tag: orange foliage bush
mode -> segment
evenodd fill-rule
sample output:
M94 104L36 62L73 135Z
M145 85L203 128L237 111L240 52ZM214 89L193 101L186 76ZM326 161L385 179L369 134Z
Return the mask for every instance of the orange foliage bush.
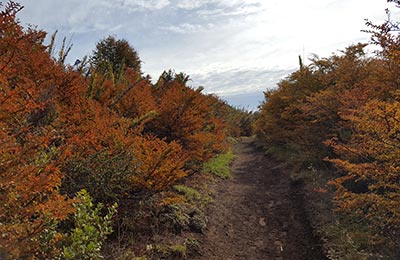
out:
M9 1L0 15L0 224L0 258L4 255L11 258L48 259L60 255L65 237L64 232L72 227L70 222L65 221L73 211L71 204L77 191L84 188L90 192L95 201L110 204L116 201L123 204L119 208L121 216L130 216L131 205L140 205L139 200L167 191L176 182L199 169L202 163L225 149L226 121L223 111L229 110L227 105L214 97L202 94L201 89L195 90L187 86L188 77L183 74L171 75L164 74L154 86L149 77L143 77L140 70L140 61L126 41L118 42L123 44L120 54L131 53L134 64L122 64L124 57L110 61L103 54L100 61L77 71L50 56L54 47L44 45L45 32L29 28L24 30L16 19L16 15L22 6ZM64 230L59 228L61 222Z
M334 156L331 149L324 144L325 140L335 137L346 141L351 132L349 123L341 115L348 113L353 109L365 103L370 96L383 95L375 90L376 75L373 71L379 67L379 62L367 57L364 51L365 44L359 44L346 48L341 55L334 55L325 59L314 58L309 66L302 66L299 71L293 73L286 79L280 82L277 89L265 93L266 101L261 109L259 118L256 123L256 131L259 137L269 146L279 146L297 154L306 163L321 164L323 159L327 156Z
M166 80L155 89L155 95L158 107L158 116L147 125L145 129L149 132L154 134L160 138L164 138L168 142L176 141L177 143L181 144L187 157L200 161L205 161L210 158L214 154L224 149L223 141L225 137L224 126L222 120L214 116L211 108L213 100L207 96L201 94L200 90L195 90L186 86L184 82L179 81L179 77L168 81Z
M391 102L387 102L376 100L370 100L366 105L357 110L356 114L349 117L353 125L353 134L351 140L345 144L337 143L331 143L340 158L329 160L347 173L343 176L336 179L331 183L337 187L335 200L341 211L356 215L362 218L367 218L375 224L383 229L392 226L400 227L400 148L399 144L400 124L400 102L396 101Z
M135 166L134 173L132 177L132 185L137 187L140 189L146 189L150 191L161 191L175 183L178 180L186 176L188 174L182 169L187 159L182 155L182 147L178 144L174 142L167 143L155 137L148 136L144 137L138 136L135 139L135 147L133 151L133 162Z
M303 106L306 104L307 98L325 88L320 77L318 68L315 69L311 67L303 67L298 71L293 73L286 79L280 82L277 89L266 92L265 95L266 102L262 105L261 110L255 124L256 132L258 136L266 146L275 147L281 147L288 150L295 151L299 154L303 155L305 160L313 160L314 156L319 154L320 143L319 139L322 133L314 134L321 130L314 126L317 121L314 121L310 115L305 114Z
M301 68L279 83L278 88L265 93L266 100L262 107L256 123L256 131L258 136L267 146L283 148L291 151L291 155L307 167L311 163L321 165L324 158L338 169L337 175L330 183L336 187L335 202L339 210L366 223L371 224L385 234L389 234L391 229L400 227L400 187L399 183L400 137L400 96L399 92L400 58L400 36L398 23L389 20L379 26L367 21L372 37L372 43L381 47L375 56L369 56L364 53L365 44L359 44L349 47L339 55L334 55L325 59L314 58L308 67L301 64Z
M32 257L40 255L42 237L54 222L65 219L72 210L69 200L58 193L62 178L59 159L63 156L63 144L58 143L58 128L52 124L57 125L57 113L61 113L60 108L66 109L65 105L73 101L67 98L63 92L70 90L72 95L75 93L74 78L65 74L64 68L51 59L42 43L46 33L30 29L24 32L21 26L15 21L15 17L21 6L10 1L0 15L0 28L2 37L0 39L0 158L0 251L4 250L16 257ZM57 239L55 234L50 240Z

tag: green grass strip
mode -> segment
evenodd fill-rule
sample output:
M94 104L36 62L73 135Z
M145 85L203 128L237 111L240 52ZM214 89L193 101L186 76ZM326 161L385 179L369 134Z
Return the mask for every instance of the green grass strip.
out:
M225 179L230 177L231 175L229 167L229 165L235 157L235 156L231 151L228 152L223 154L220 154L215 157L211 159L203 165L203 172L209 173L214 175Z

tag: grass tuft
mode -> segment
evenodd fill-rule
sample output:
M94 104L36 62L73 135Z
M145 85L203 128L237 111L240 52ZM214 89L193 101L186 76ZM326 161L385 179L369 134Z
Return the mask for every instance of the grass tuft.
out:
M212 174L219 177L226 179L230 177L231 176L230 172L229 165L235 157L235 156L231 151L228 152L223 154L220 154L215 157L211 159L203 165L203 167L202 171L206 173Z

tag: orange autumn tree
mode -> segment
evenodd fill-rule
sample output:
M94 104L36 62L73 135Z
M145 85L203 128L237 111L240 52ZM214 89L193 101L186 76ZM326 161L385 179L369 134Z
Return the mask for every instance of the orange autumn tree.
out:
M135 94L142 94L141 89L147 85L140 85L148 81L144 80L125 94L112 108L104 104L110 104L121 94L112 95L108 98L97 100L87 99L77 111L73 121L69 117L69 127L66 134L69 145L67 150L70 155L65 161L63 169L66 175L63 185L63 191L71 196L84 187L98 201L110 203L114 201L123 202L127 198L137 196L141 194L153 194L167 188L177 180L185 176L182 167L187 158L181 154L181 146L175 143L169 143L150 135L143 134L143 127L140 118L142 112L146 114L146 107L139 103L135 103ZM113 87L114 83L110 81L108 86ZM129 87L129 82L121 87ZM158 185L151 185L150 182Z
M261 108L255 124L255 130L259 140L271 149L277 148L292 152L298 155L304 156L304 160L312 160L315 155L315 149L320 148L320 143L314 141L317 136L315 136L315 130L311 131L310 126L307 122L310 118L303 111L303 105L307 98L313 94L327 87L323 82L323 77L322 68L318 66L305 66L301 65L301 68L280 82L277 89L271 90L265 92L265 101Z
M15 18L22 6L10 1L4 8L0 15L0 28L2 37L0 39L0 170L0 253L5 252L15 257L43 257L53 249L51 245L57 241L57 233L54 229L54 224L66 218L71 211L70 201L58 192L62 177L59 158L63 156L62 145L58 142L59 138L58 131L53 125L56 121L58 107L55 103L56 99L60 100L65 98L63 91L68 89L74 94L74 89L69 83L74 80L65 77L64 68L50 58L43 43L46 33L30 29L24 31Z
M137 127L134 123L135 119L118 117L115 112L103 108L100 103L89 101L90 106L86 106L81 113L80 125L72 132L80 134L74 136L69 142L70 156L65 161L63 169L65 173L62 190L71 196L81 189L86 189L98 201L108 203L117 202L122 203L127 198L137 196L142 193L153 194L168 187L177 180L185 176L182 167L186 159L182 156L181 146L173 143L169 144L157 138L138 133ZM157 185L150 184L157 183Z
M328 161L338 168L338 177L331 182L336 188L335 202L339 210L364 223L368 223L379 229L379 234L389 234L391 229L399 227L399 190L399 132L400 123L399 116L400 34L399 23L389 20L380 26L368 22L373 43L379 46L379 51L373 56L365 54L365 44L350 46L339 55L334 55L326 59L313 59L311 65L307 66L302 65L299 71L292 74L286 79L280 82L277 89L266 92L266 101L263 105L256 125L258 136L270 146L289 148L291 156L307 166L311 161L321 164L324 157L329 157ZM399 6L399 1L388 1L394 2Z
M59 229L61 221L64 231L72 227L70 221L62 222L73 210L71 206L72 199L81 188L87 189L96 202L104 202L107 206L116 201L120 203L118 220L133 216L134 208L148 198L161 193L195 169L188 161L193 158L199 164L225 148L223 142L225 133L223 121L213 109L215 103L214 99L186 86L186 78L181 75L156 86L152 85L149 77L142 77L140 70L140 62L137 56L136 67L126 64L119 64L124 58L115 60L111 63L102 57L101 68L93 67L84 75L50 57L51 50L43 44L46 33L31 29L24 30L15 18L21 6L10 1L1 14L0 61L0 218L0 259L4 255L14 258L45 259L60 255L61 247L69 241ZM129 47L124 41L125 50Z
M306 66L302 64L300 69L292 74L286 79L280 82L277 89L266 92L266 100L261 109L256 125L256 131L259 138L273 149L277 148L289 152L294 160L303 163L305 167L311 164L322 164L325 156L335 156L330 146L325 145L324 141L333 137L343 140L347 140L350 133L349 125L345 119L340 116L346 110L365 103L369 96L379 94L374 88L376 80L376 71L380 66L379 62L368 57L364 51L366 44L359 44L348 47L343 51L328 58L313 58L310 65Z
M0 125L2 130L0 134L0 167L1 171L0 182L1 211L0 216L0 255L9 255L13 257L46 259L59 254L60 247L58 243L63 235L57 228L57 223L63 220L72 212L71 201L65 196L60 194L60 189L70 197L74 196L77 190L67 189L79 180L89 180L93 173L105 173L97 179L104 182L83 182L82 188L89 187L94 192L104 187L113 170L121 165L118 159L122 156L128 156L126 163L130 169L119 168L119 172L123 175L120 192L103 189L104 193L95 194L97 201L114 202L116 198L124 198L140 189L153 189L142 184L142 179L151 174L146 165L153 165L154 169L166 175L164 179L160 174L158 181L166 187L186 173L181 169L184 162L179 146L160 141L156 142L150 137L139 138L132 118L122 117L112 106L104 106L98 100L87 98L87 84L84 77L70 68L62 65L49 56L47 48L43 43L46 33L30 29L24 31L14 17L21 7L17 4L10 2L1 14L0 63ZM94 158L84 169L76 167L73 163L84 158ZM140 161L129 157L133 151L150 155ZM98 168L107 170L102 172L96 171ZM74 179L74 173L82 179ZM147 152L156 148L156 152ZM99 153L104 157L96 157ZM158 151L162 156L157 157Z
M141 137L139 136L135 138L136 148L133 152L134 157L133 161L135 164L135 174L133 175L131 180L133 184L141 189L145 188L150 191L161 191L173 185L177 180L181 179L187 175L186 171L183 170L183 166L187 159L182 156L182 147L175 142L167 143L153 136Z
M149 81L145 79L136 84L126 95L121 101L118 106L118 109L123 116L131 118L135 118L139 119L143 117L152 112L156 113L158 109L155 98L153 94L153 88Z
M74 147L70 157L66 161L63 168L66 174L62 187L63 191L71 196L84 187L98 201L109 203L117 201L123 204L131 204L133 196L138 200L146 196L151 196L170 187L173 183L185 176L186 172L182 168L188 157L183 156L181 145L173 142L168 143L156 137L143 132L144 124L158 114L151 84L148 77L142 77L140 71L125 65L118 64L118 60L107 60L106 57L114 55L104 55L100 64L94 64L88 77L88 88L86 94L87 98L77 111L74 121L70 126L67 133L71 133L70 147ZM99 70L98 65L102 68L109 63L113 64L108 70ZM115 77L114 66L123 69ZM121 204L120 211L124 211L125 207ZM121 57L122 62L125 57Z
M242 108L235 107L229 104L224 100L214 94L208 94L207 98L209 101L209 108L212 112L212 116L219 119L223 121L226 136L236 137L247 136L251 136L253 132L253 125L255 117L252 111L247 111L246 109Z
M341 142L333 139L328 142L340 157L336 159L330 159L344 174L331 183L337 187L335 201L340 210L365 221L372 223L386 234L391 234L390 229L400 227L400 189L399 180L400 166L399 162L400 156L399 138L400 128L400 105L399 80L398 76L400 71L400 37L398 24L389 19L381 25L374 25L370 22L367 23L371 29L373 43L381 47L376 59L379 65L374 72L375 80L363 85L369 94L368 99L363 103L344 110L341 117L351 123L352 129L351 137L348 142Z
M146 126L145 131L153 134L169 142L175 141L182 146L187 157L200 162L206 161L214 154L224 149L223 141L225 136L224 129L224 125L222 120L214 116L212 109L214 99L201 93L201 88L195 90L185 86L189 79L187 75L181 74L174 75L171 71L163 73L155 87L154 93L158 107L158 116Z
M400 157L399 136L400 130L400 104L399 100L388 101L380 101L375 98L346 118L353 123L353 133L350 141L346 144L336 143L331 144L340 156L340 159L330 159L336 166L345 171L344 175L331 182L331 183L337 187L335 201L341 211L372 221L377 226L383 229L395 226L400 227L400 187L399 183L400 163L399 165Z
M366 44L359 43L348 47L338 55L333 55L326 59L313 60L313 66L317 67L322 88L318 91L307 96L299 107L304 117L301 122L303 126L297 134L303 137L304 141L299 144L304 147L308 147L308 151L312 151L311 155L321 161L325 156L335 156L331 148L325 145L324 141L331 138L336 138L342 141L347 141L351 131L349 122L341 116L345 111L361 105L365 103L369 96L376 95L374 90L375 75L374 71L379 67L379 63L368 57L364 50Z
M215 153L224 149L223 144L225 133L223 119L215 117L213 109L214 99L205 95L186 86L189 79L186 75L169 72L164 73L153 87L149 77L143 77L140 71L133 67L115 64L117 61L103 58L101 64L95 63L92 69L91 81L88 92L89 96L97 100L114 111L120 116L133 119L131 127L137 129L137 134L154 135L167 142L175 141L183 147L186 159L190 158L196 161L205 161ZM108 52L104 57L115 57L113 48L104 48L103 44L108 46L107 41L103 40L98 45L94 57L96 58L100 52ZM104 67L104 64L110 64L109 69L98 71L98 67ZM124 72L114 72L114 67L125 68ZM120 63L124 63L125 57L119 57ZM131 46L131 53L135 53Z

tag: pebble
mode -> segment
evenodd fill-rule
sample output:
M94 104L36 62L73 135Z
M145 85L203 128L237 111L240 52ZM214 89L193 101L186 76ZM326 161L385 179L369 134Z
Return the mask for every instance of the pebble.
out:
M266 226L266 222L265 218L260 218L259 220L259 224L264 227Z

